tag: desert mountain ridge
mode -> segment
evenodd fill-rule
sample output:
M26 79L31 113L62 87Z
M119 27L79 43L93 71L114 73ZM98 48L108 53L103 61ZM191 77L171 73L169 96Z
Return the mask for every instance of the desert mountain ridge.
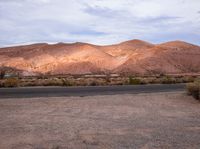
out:
M141 40L135 39L116 44L103 46L86 43L76 42L78 43L60 43L54 44L40 43L28 45L0 48L0 69L9 68L18 71L24 76L46 74L54 75L61 74L90 74L115 73L128 75L139 74L170 74L193 73L200 73L200 47L183 41L174 41L158 44L154 44Z

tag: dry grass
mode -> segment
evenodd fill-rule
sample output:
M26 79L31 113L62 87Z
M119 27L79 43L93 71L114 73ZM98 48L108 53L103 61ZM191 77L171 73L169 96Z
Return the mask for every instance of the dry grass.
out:
M19 83L18 79L14 78L9 78L5 80L2 85L4 87L17 87Z
M194 81L194 80L198 78L200 79L198 76L170 76L165 75L161 76L133 76L127 77L123 76L111 77L87 77L81 76L77 77L73 76L67 77L55 77L57 76L51 77L34 77L15 79L11 79L13 78L0 80L0 87L13 87L18 86L22 87L31 86L95 86L116 85L130 85L151 84L167 84L186 83L190 83Z

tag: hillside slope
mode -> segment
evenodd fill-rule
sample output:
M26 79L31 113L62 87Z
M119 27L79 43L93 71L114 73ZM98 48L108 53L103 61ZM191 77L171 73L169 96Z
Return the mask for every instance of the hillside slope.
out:
M72 44L60 43L52 45L44 43L22 46L10 47L4 48L0 48L0 68L7 67L19 70L21 69L22 75L45 74L77 74L100 73L109 73L132 74L151 74L172 73L176 74L185 73L200 73L200 47L192 44L181 41L175 41L159 44L152 44L144 41L138 40L130 40L119 44L104 46L99 46L86 43L70 43Z

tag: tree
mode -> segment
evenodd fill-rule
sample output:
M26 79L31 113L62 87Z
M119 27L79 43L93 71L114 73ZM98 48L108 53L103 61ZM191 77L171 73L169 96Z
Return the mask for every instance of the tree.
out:
M1 70L0 73L0 79L3 79L5 75L5 70Z

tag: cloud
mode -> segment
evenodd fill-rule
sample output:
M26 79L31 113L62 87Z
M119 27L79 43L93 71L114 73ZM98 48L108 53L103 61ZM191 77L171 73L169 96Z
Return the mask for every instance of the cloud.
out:
M172 1L154 0L95 0L91 1L85 0L33 0L0 0L0 47L19 43L42 42L74 42L78 41L83 42L90 42L96 44L110 44L136 38L153 42L160 42L177 39L199 44L200 36L200 18L199 14L200 0L176 0Z

